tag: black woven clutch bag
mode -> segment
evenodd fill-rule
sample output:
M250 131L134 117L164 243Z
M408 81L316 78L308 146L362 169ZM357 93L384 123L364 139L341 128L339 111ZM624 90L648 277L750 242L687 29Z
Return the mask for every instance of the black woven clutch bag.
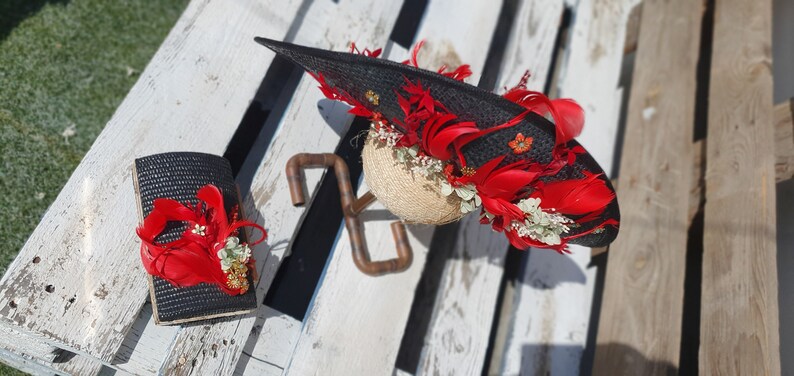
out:
M153 155L136 159L133 168L134 186L138 198L140 221L153 210L153 201L158 198L170 198L183 203L197 204L196 193L202 187L211 183L220 189L227 212L231 211L240 201L229 163L226 159L214 155L190 152L175 152ZM224 293L218 286L204 283L188 287L175 287L162 278L149 275L150 294L156 324L169 325L248 313L257 307L255 289L251 288L244 294L235 296ZM179 222L169 222L169 226L157 237L157 242L170 242L178 239L185 230L186 225ZM240 231L239 237L241 242L247 241L245 231ZM247 277L250 286L255 286L250 272Z

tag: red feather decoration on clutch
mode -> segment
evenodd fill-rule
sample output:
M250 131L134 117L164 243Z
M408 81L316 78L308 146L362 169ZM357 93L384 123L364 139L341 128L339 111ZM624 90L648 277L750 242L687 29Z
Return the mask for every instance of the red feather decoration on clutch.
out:
M215 284L226 293L232 295L244 294L248 290L247 272L255 269L255 260L250 255L250 247L267 239L266 231L258 224L247 221L237 221L236 207L230 221L223 204L223 197L219 189L213 185L206 185L197 192L196 197L200 200L196 206L186 205L172 199L160 198L153 201L153 209L136 231L142 242L140 252L144 267L149 274L159 277L178 287L194 286L200 283ZM169 222L182 222L188 225L179 239L166 243L159 243L156 239ZM238 232L241 227L252 227L258 229L262 234L258 240L250 243L239 243Z

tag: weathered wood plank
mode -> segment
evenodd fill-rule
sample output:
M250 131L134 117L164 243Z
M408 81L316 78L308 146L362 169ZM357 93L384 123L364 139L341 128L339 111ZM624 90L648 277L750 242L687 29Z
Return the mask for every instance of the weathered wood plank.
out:
M0 362L24 372L34 375L57 374L57 372L50 368L42 365L39 363L31 359L10 351L0 346Z
M463 374L482 374L490 333L496 306L499 285L502 279L504 259L509 243L504 236L481 224L477 215L469 215L462 220L451 259L446 263L438 297L417 372L418 375Z
M531 250L527 264L521 275L514 298L514 311L501 371L507 374L523 374L546 373L565 375L578 375L580 362L586 342L595 280L596 268L590 265L591 249L572 245L570 257L562 257L546 250ZM586 111L586 127L577 140L584 145L604 169L607 174L611 174L615 140L619 121L622 89L618 87L629 15L637 1L594 1L582 0L575 7L566 63L559 79L559 95L576 99Z
M776 105L774 109L774 114L775 134L775 152L776 160L775 164L776 182L791 179L794 175L794 97L787 102Z
M445 263L440 288L417 374L482 373L494 315L497 309L496 302L503 273L503 266L509 243L504 236L479 223L477 216L471 215L461 221L451 259ZM517 84L526 71L530 71L531 75L527 84L529 88L542 91L548 76L563 10L563 0L527 0L518 3L513 26L509 34L497 81L497 88L511 87Z
M83 375L97 375L104 366L96 360L80 355L52 352L53 348L40 342L26 334L11 330L3 329L0 333L0 360L16 368L29 373L36 374Z
M235 375L267 375L272 374L281 375L288 363L295 345L299 336L302 325L300 321L268 307L259 310L256 323L251 331L239 362L235 371Z
M323 282L318 289L304 323L286 374L302 375L309 374L333 374L372 375L389 373L393 369L405 325L433 231L431 226L408 226L408 240L414 252L413 265L404 272L376 277L367 276L358 270L352 261L349 235L342 226L339 239L330 259ZM394 243L389 224L397 219L380 204L376 203L363 214L367 243L375 260L393 256ZM363 183L359 195L368 189Z
M516 85L528 69L531 74L527 83L527 87L533 90L542 91L550 73L552 67L550 66L556 40L561 24L561 19L564 7L563 0L523 0L518 3L513 25L507 43L501 65L496 89L510 88Z
M702 278L699 374L751 374L778 375L781 371L780 365L777 273L775 171L771 58L772 1L716 0L714 34L709 99L706 175L706 201L704 209L703 270Z
M593 375L609 375L618 370L626 374L665 374L668 364L677 367L679 355L686 250L688 203L691 175L692 152L691 144L695 97L695 80L699 41L700 29L703 8L701 2L671 2L650 0L643 3L642 21L628 110L622 160L620 168L621 183L618 192L622 211L621 234L610 248L598 334ZM628 357L620 350L627 346L640 353L643 357ZM659 51L678 51L674 54L659 54Z
M0 325L0 347L16 351L23 350L25 355L47 362L53 361L57 356L59 349L39 341L32 337L19 331L4 325ZM23 344L25 347L18 347Z
M775 140L775 179L777 183L790 179L794 176L794 119L792 115L794 111L794 98L786 102L775 105L773 112ZM705 143L702 139L693 144L694 151L693 162L693 177L690 195L689 222L705 204L704 186L705 166L706 159L705 152Z
M169 352L179 327L156 325L152 317L152 306L148 301L142 308L135 322L125 338L110 367L116 370L130 373L136 375L149 375L157 373L165 356Z
M358 272L350 258L351 251L347 232L343 230L330 261L326 274L316 294L294 355L287 372L293 374L305 374L321 370L329 374L380 374L393 369L417 284L424 266L427 249L433 232L431 227L412 227L409 232L414 253L414 260L410 269L402 273L373 278ZM431 70L445 64L452 67L469 62L475 75L466 81L476 82L483 68L489 43L495 29L499 10L498 4L487 4L482 2L441 0L430 2L418 31L416 40L425 39L425 44L418 58L420 64ZM381 249L392 250L394 246L389 226L391 219L366 223L367 239L371 250ZM367 304L339 305L338 301L359 301ZM385 210L379 206L372 210Z
M586 125L577 140L589 151L608 175L614 170L612 157L618 128L615 115L620 108L620 98L615 95L619 80L628 20L629 15L639 0L580 0L575 8L571 39L569 45L566 66L561 74L559 96L575 99L585 110Z
M274 56L251 42L253 35L284 36L301 1L240 1L232 2L197 0L191 2L155 56L75 171L0 283L0 319L59 345L110 363L149 293L137 250L138 244L133 232L137 219L129 166L135 157L173 150L195 151L222 154Z
M265 225L270 235L267 244L255 249L261 278L257 286L257 297L263 298L273 279L293 234L306 208L294 208L291 203L284 170L287 160L298 152L332 152L353 119L346 111L347 107L338 103L329 103L331 114L318 113L316 104L324 98L311 77L305 74L279 123L265 126L277 126L278 130L262 160L248 160L242 171L254 171L250 195L246 198L247 214L256 221ZM332 50L345 50L351 40L362 46L376 46L385 44L400 8L402 2L391 2L386 5L357 0L337 4L329 2L310 8L303 23L311 32L299 32L298 42ZM232 374L258 315L251 314L239 320L220 322L204 328L197 326L184 328L178 333L170 354L161 368L161 373L190 374L197 371L209 374ZM314 192L321 178L324 169L315 169L306 173L308 192ZM340 25L350 25L340 29ZM269 309L261 305L259 309ZM258 143L255 147L264 147Z
M641 21L642 9L642 2L633 7L629 14L626 26L626 33L623 54L627 54L635 52L638 44Z

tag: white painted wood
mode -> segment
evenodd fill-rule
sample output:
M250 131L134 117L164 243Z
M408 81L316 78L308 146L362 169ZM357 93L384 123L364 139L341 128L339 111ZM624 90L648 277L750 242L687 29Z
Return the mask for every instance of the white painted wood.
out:
M409 226L409 236L414 252L413 265L405 272L378 277L369 277L360 272L353 263L347 231L343 229L315 296L287 373L298 375L317 373L324 374L382 374L393 369L417 284L421 274L433 228ZM425 46L417 57L421 66L434 70L444 64L453 68L463 63L470 63L474 74L468 81L476 83L485 61L488 46L494 31L500 7L498 3L441 0L430 2L415 40L425 39ZM365 223L368 244L375 258L393 257L393 241L389 225L392 219ZM386 210L377 203L371 210ZM362 303L358 304L338 304L344 301ZM375 253L385 250L383 254Z
M367 276L357 269L353 262L347 229L342 228L320 286L313 300L287 373L299 375L316 372L328 374L381 374L393 368L417 283L421 274L433 230L431 226L409 226L408 231L409 240L414 253L413 264L404 272L378 277ZM361 214L364 223L367 244L374 260L394 257L394 243L389 225L397 219L378 202ZM407 50L393 44L388 49L388 59L401 62L407 55ZM362 194L368 190L363 180L357 193ZM271 340L263 335L261 341Z
M259 310L256 323L250 333L247 342L235 371L235 375L249 375L276 374L280 375L288 363L302 326L301 322L272 308L266 306Z
M471 0L460 1L450 0L430 0L415 38L415 42L426 41L418 56L419 65L423 68L435 71L443 65L453 69L463 64L469 64L473 73L465 82L476 85L481 75L489 45L494 32L502 1L491 1L487 2Z
M266 153L263 161L251 160L245 169L255 170L250 195L245 198L248 217L265 225L270 235L267 244L254 249L261 278L257 286L257 296L262 298L269 287L296 228L306 209L292 207L284 170L287 160L295 154L302 152L332 152L352 120L345 104L326 102L331 113L321 114L316 110L318 103L324 98L311 77L305 75L278 126L278 130ZM303 23L312 31L301 36L319 47L334 50L346 50L350 41L357 41L361 47L384 45L400 10L401 2L377 3L361 0L350 0L338 4L326 3L320 8L311 7ZM184 328L178 333L171 351L159 371L168 374L190 374L196 371L208 374L232 374L248 337L256 321L258 314L250 314L238 320L222 322L206 327L196 326ZM308 192L314 192L319 183L323 169L314 169L306 173Z
M501 367L502 374L528 374L577 375L586 340L594 288L596 269L588 266L590 259L590 248L571 246L572 256L562 257L546 250L532 250L515 296L514 310ZM622 92L617 86L621 67L626 25L629 13L636 0L611 1L601 0L580 0L574 11L573 23L559 87L560 96L575 99L585 109L586 121L583 132L577 139L592 154L607 174L611 174Z
M148 301L142 308L137 319L128 333L110 366L115 369L137 375L156 374L165 355L170 351L170 347L174 340L178 327L156 325L152 317L152 306Z
M620 106L620 98L614 95L618 85L628 18L630 11L640 0L580 0L574 12L571 36L567 50L565 66L559 84L560 97L574 98L584 109L586 122L584 129L577 139L593 156L608 175L612 172L613 154L618 125L615 112Z
M28 356L44 361L49 362L55 359L57 355L58 348L49 345L35 339L19 331L4 325L0 325L0 347L19 352L20 348L24 349L24 353Z
M196 151L221 154L231 138L274 55L251 42L254 35L283 38L302 1L225 1L193 0L150 63L47 212L0 283L0 321L12 324L55 344L111 362L149 293L137 249L139 245L134 234L137 218L129 166L136 157L173 150ZM55 288L53 292L44 291L49 284ZM31 261L37 256L42 259L38 264Z
M3 331L0 341L0 361L18 369L32 374L85 375L97 375L103 367L101 363L93 359L80 355L75 355L68 359L56 362L56 354L47 351L48 346L37 343L35 339L20 333L11 333ZM27 352L27 349L40 350L45 352L37 354ZM21 350L18 346L24 346L25 350Z
M462 220L452 257L445 266L438 296L426 341L420 360L417 375L482 374L499 287L502 278L504 257L510 244L504 236L481 224L477 215L469 215Z
M506 374L547 374L578 375L580 362L587 334L588 323L582 316L581 311L589 312L592 301L593 283L595 276L595 268L588 268L590 248L578 246L570 246L571 256L562 256L552 251L532 248L526 272L522 277L517 294L511 330L504 356L502 372Z
M420 277L433 231L432 226L409 226L407 233L414 255L412 266L404 272L376 277L368 276L359 271L353 262L349 236L344 227L340 227L340 235L327 267L323 281L315 295L286 374L291 375L321 374L360 375L372 375L389 373L393 368L417 283ZM389 224L398 219L377 202L362 214L368 247L376 260L394 256L394 243ZM367 191L363 183L359 195Z
M503 265L509 243L503 234L495 233L487 226L480 224L477 216L469 216L461 222L452 259L446 264L430 328L420 361L418 374L477 374L482 373L494 315L497 309L496 302L503 273ZM514 87L528 69L531 74L527 87L534 90L542 90L549 72L563 9L562 0L529 0L519 2L513 27L509 36L497 83L497 88Z
M542 91L546 82L551 69L551 60L553 56L556 38L558 34L562 15L564 7L563 0L522 0L518 2L512 29L509 36L497 81L497 92L502 92L506 88L511 88L518 83L526 71L530 71L530 77L526 86L531 90Z
M413 374L402 370L397 368L395 368L392 376L413 376Z
M37 362L10 351L4 348L0 347L0 362L24 372L34 375L57 374L53 369L44 366Z

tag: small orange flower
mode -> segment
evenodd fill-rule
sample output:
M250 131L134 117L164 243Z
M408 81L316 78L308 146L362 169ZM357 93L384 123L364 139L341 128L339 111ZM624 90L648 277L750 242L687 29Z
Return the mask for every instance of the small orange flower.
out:
M508 142L508 146L513 150L514 154L521 154L527 152L531 147L533 141L533 137L525 137L522 133L518 133L514 140Z

